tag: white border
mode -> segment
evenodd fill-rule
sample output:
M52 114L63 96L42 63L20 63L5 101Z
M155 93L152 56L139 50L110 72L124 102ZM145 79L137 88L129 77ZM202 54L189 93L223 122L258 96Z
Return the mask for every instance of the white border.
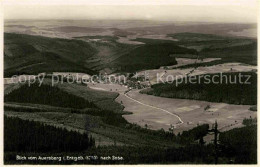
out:
M43 0L2 0L0 3L1 4L0 9L0 47L1 61L0 68L1 72L0 77L1 77L0 82L1 86L0 87L1 96L0 100L1 108L1 112L3 112L3 63L3 28L3 13L4 5L10 6L11 5L25 5L23 6L30 5L192 5L196 6L209 5L226 6L230 5L239 6L241 5L246 6L250 6L250 3L254 3L258 2L257 6L258 8L258 17L257 22L259 23L260 19L260 15L259 8L260 2L256 0L93 0ZM0 153L0 164L3 165L3 117L4 113L2 113L0 117L0 129L1 127L0 136L0 142L1 140L0 148L1 152ZM259 150L260 140L258 140L258 165L260 158L260 154ZM260 90L258 89L258 108L259 110L260 96ZM256 165L235 165L238 166L258 166ZM183 167L191 166L192 165L177 165ZM260 28L258 25L258 38L260 33ZM260 44L258 41L258 52L259 54ZM260 134L259 123L258 124L258 135ZM152 166L150 165L136 165L139 166ZM72 166L86 166L86 165L74 165ZM205 166L215 166L213 165L202 165ZM258 64L260 64L260 61L258 57ZM33 166L31 165L22 165L25 166ZM166 166L164 165L155 165L158 166ZM258 75L258 80L259 82L260 78ZM56 165L59 166L66 166L64 165ZM223 166L230 166L228 165L220 165ZM48 165L41 165L44 166L50 166ZM98 165L101 166L107 166L105 165ZM93 165L87 165L88 167ZM109 166L115 166L114 164ZM122 165L116 165L119 166L124 166ZM131 166L129 165L123 165L126 166ZM258 88L260 84L258 83ZM55 164L51 166L56 166ZM259 112L258 117L259 119ZM259 72L259 66L258 69Z

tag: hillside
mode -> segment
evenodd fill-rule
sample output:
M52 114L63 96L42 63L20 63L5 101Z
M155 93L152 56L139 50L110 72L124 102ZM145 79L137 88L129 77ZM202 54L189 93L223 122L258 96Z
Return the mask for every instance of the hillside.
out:
M222 58L222 62L239 62L248 64L253 65L257 65L257 43L255 42L252 43L244 45L235 46L219 48L212 48L204 49L199 53L205 57L209 58L212 57L217 57Z
M257 148L257 125L249 125L241 128L237 128L224 132L220 134L219 139L221 147L221 149L223 153L222 155L234 159L234 163L241 164L250 163L252 164L257 163L257 149L254 148Z
M234 62L239 62L248 64L253 65L257 65L257 43L256 39L244 37L224 36L211 34L207 34L195 33L186 32L184 33L168 34L168 36L174 38L172 39L177 39L176 44L184 47L196 49L199 53L200 57L207 58L222 58L218 63ZM213 63L208 63L211 64Z
M110 63L110 66L117 67L119 72L120 71L132 72L144 69L150 69L159 68L160 66L173 65L177 64L177 62L174 57L173 57L169 55L176 54L197 54L197 51L193 49L189 49L175 45L171 43L160 43L156 44L147 44L143 46L141 46L135 49L115 60L114 62Z
M222 35L226 36L232 34L229 32L239 32L245 29L249 29L256 28L258 24L246 24L226 23L218 23L206 24L202 23L190 24L179 24L175 23L177 24L171 24L158 26L154 26L138 27L124 29L131 32L133 32L143 34L161 34L162 32L166 34L183 33L187 32L205 34L211 34Z
M240 62L248 64L256 65L257 55L257 47L256 40L248 38L229 37L209 34L191 33L186 33L168 34L168 36L179 41L175 41L159 39L138 38L132 40L146 43L142 45L135 45L125 44L117 42L118 36L84 36L73 39L64 39L18 34L5 33L4 48L4 61L5 77L11 76L15 74L37 74L43 72L65 71L70 72L82 72L92 74L100 71L109 73L118 72L133 72L145 69L153 69L161 66L172 65L176 65L175 54L179 57L189 54L194 55L198 54L202 57L207 58L223 58L217 63L230 62Z
M197 77L190 82L187 83L183 82L178 82L182 84L176 85L176 80L172 83L162 83L153 85L151 89L147 89L140 92L146 94L164 97L173 98L190 99L207 101L212 102L220 102L232 104L255 105L257 102L257 75L254 73L247 72L242 73L242 75L249 75L251 76L248 82L252 84L247 84L239 83L238 78L239 73L223 73L222 76L226 75L227 77L222 78L222 83L220 83L221 78L220 74L201 75L201 78ZM246 82L247 76L241 79L242 82ZM216 80L214 78L214 81L219 83L208 82L213 81L213 77L217 75ZM235 82L235 80L238 82L234 84L229 81Z
M16 117L15 118L4 116L4 124L5 128L4 130L5 134L4 139L5 142L4 147L5 145L4 151L6 152L10 151L11 152L17 151L18 152L28 152L32 151L36 152L44 152L65 151L63 152L72 151L83 151L95 145L94 139L90 137L86 133L82 134L75 131L69 131L65 129L53 127L53 126L46 125L42 123L20 119Z
M112 73L116 70L108 66L109 63L115 61L120 57L124 55L139 46L120 43L116 41L119 38L116 36L82 36L80 37L75 38L77 39L86 42L97 51L96 53L85 61L86 65L87 66L93 70L102 72L104 71L108 73Z
M252 65L257 65L257 43L256 39L252 38L244 37L227 36L211 34L185 32L182 33L167 34L167 37L171 37L174 41L163 39L157 39L139 38L133 39L133 41L144 42L142 43L157 45L162 44L166 44L166 43L184 47L197 50L198 53L201 58L221 58L221 60L217 62L205 63L205 65L211 65L229 62L239 62ZM185 55L180 55L177 57L188 57ZM172 56L176 57L175 55Z
M88 101L81 97L76 96L72 94L70 94L64 91L57 87L53 87L49 85L44 85L38 86L37 84L33 84L29 86L25 84L9 93L9 94L5 95L4 100L6 102L30 103L37 104L42 104L61 107L78 108L96 108L96 107L92 102L88 102Z
M175 59L170 57L169 54L177 53L198 53L194 50L178 46L170 42L157 44L157 42L148 44L143 46L124 44L116 42L117 36L94 36L90 37L88 36L78 37L72 40L68 39L51 38L38 36L33 36L21 34L17 34L5 33L4 48L5 76L11 76L15 74L37 74L41 72L67 71L74 72L82 72L90 74L107 69L111 72L116 71L125 71L130 72L145 69L157 68L164 65L171 65L176 64Z
M208 34L196 33L184 32L186 33L182 33L168 34L167 36L171 37L178 40L179 41L205 41L216 40L220 40L229 39L229 37L219 36L220 35Z
M82 41L77 40L73 40L54 38L50 38L38 36L33 36L21 34L16 34L4 33L4 64L5 76L10 76L14 74L20 74L24 73L31 74L37 74L41 72L65 71L84 72L90 74L95 73L85 65L85 60L89 57L96 53L97 51L87 43Z

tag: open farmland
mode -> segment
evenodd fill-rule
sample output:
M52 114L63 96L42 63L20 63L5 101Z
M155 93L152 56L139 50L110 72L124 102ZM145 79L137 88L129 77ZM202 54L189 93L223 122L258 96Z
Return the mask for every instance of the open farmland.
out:
M195 127L199 124L207 123L211 125L217 120L220 128L223 128L231 126L238 125L242 126L242 122L244 118L254 117L258 116L256 112L249 111L250 105L233 105L222 103L215 103L203 101L190 100L182 99L172 99L160 97L150 96L151 95L140 94L138 90L128 92L128 95L130 97L145 104L163 109L176 114L181 118L184 123L176 126L175 132L180 132ZM139 104L136 102L125 97L126 96L122 94L117 98L118 102L122 100L126 111L132 112L133 114L124 116L129 122L133 122L139 124L143 126L146 124L153 129L158 129L163 128L167 131L170 127L170 124L175 125L180 121L177 118L160 110ZM212 106L208 111L204 111L204 108L208 105Z
M197 55L193 55L189 56L188 54L187 58L183 58L186 57L185 53L184 55L180 55L182 58L176 58L177 64L175 65L162 67L160 68L169 69L182 68L183 66L190 65L205 63L211 62L219 60L221 60L221 58L206 58L202 60L203 59L198 60L197 57ZM178 57L177 55L173 55L174 57ZM189 58L192 56L194 58Z
M180 78L185 77L188 73L190 77L191 76L206 74L220 73L231 72L248 72L257 71L257 66L254 66L241 63L223 63L225 64L221 64L210 66L201 67L193 68L195 67L185 68L169 69L169 70L161 68L159 69L148 70L144 70L136 73L138 74L136 75L145 75L145 72L149 77L149 79L152 85L161 82L161 80L165 82L166 80L171 81L175 78ZM166 79L167 76L174 76L172 77L174 78L170 77ZM157 78L160 79L157 83Z
M114 91L117 89L120 94L117 98L116 101L120 103L125 107L123 111L131 112L132 114L122 116L128 121L132 123L135 123L144 127L146 126L152 129L162 129L168 130L171 126L171 124L177 127L173 130L177 133L195 127L199 124L207 123L211 125L217 120L220 128L223 130L229 129L233 127L238 127L243 126L242 122L244 118L256 117L257 113L249 110L250 105L235 105L223 103L217 103L202 101L182 99L173 99L153 96L139 93L140 90L133 90L125 94L122 86L114 84L96 84L91 86L92 89L103 89L103 91ZM208 105L212 106L207 112L203 109ZM180 119L172 114L175 114L180 117L183 122L184 123L180 123Z

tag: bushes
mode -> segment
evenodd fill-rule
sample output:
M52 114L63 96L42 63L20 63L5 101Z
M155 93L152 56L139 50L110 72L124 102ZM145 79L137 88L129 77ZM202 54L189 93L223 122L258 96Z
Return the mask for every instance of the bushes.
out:
M247 118L243 119L243 123L242 121L243 125L248 126L249 126L253 125L257 123L257 119L256 118L252 119L254 118L251 118L251 115L250 118Z
M190 142L198 140L202 138L208 134L209 126L208 124L204 124L202 125L198 125L198 126L193 128L193 129L187 131L183 131L181 135L179 137L181 138L179 139L181 143L185 143L186 144Z
M251 111L257 111L257 105L253 105L255 106L252 106L248 109Z
M86 133L82 134L74 131L70 131L60 128L58 128L40 123L16 118L5 117L4 118L4 152L10 151L17 152L49 152L78 151L82 151L87 149L95 145L95 142L93 138L88 136Z
M185 144L183 145L194 143L195 141L200 139L204 137L208 133L209 125L207 124L200 125L189 130L185 131L183 131L181 135L180 132L177 136L173 133L174 131L174 129L171 133L171 131L166 131L163 129L157 130L153 130L145 128L143 128L140 126L136 124L126 124L125 127L127 129L131 129L139 132L145 134L151 135L157 137L158 140L166 140L174 142L180 144Z

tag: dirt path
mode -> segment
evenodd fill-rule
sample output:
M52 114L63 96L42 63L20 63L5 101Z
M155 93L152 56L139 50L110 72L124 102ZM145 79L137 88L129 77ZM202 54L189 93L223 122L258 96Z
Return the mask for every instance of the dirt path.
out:
M134 99L131 97L126 93L124 93L125 96L130 99L142 105L152 108L165 112L169 114L178 118L179 122L177 123L176 124L176 125L180 125L184 123L180 117L176 114L170 112L164 109L157 107L146 104Z

